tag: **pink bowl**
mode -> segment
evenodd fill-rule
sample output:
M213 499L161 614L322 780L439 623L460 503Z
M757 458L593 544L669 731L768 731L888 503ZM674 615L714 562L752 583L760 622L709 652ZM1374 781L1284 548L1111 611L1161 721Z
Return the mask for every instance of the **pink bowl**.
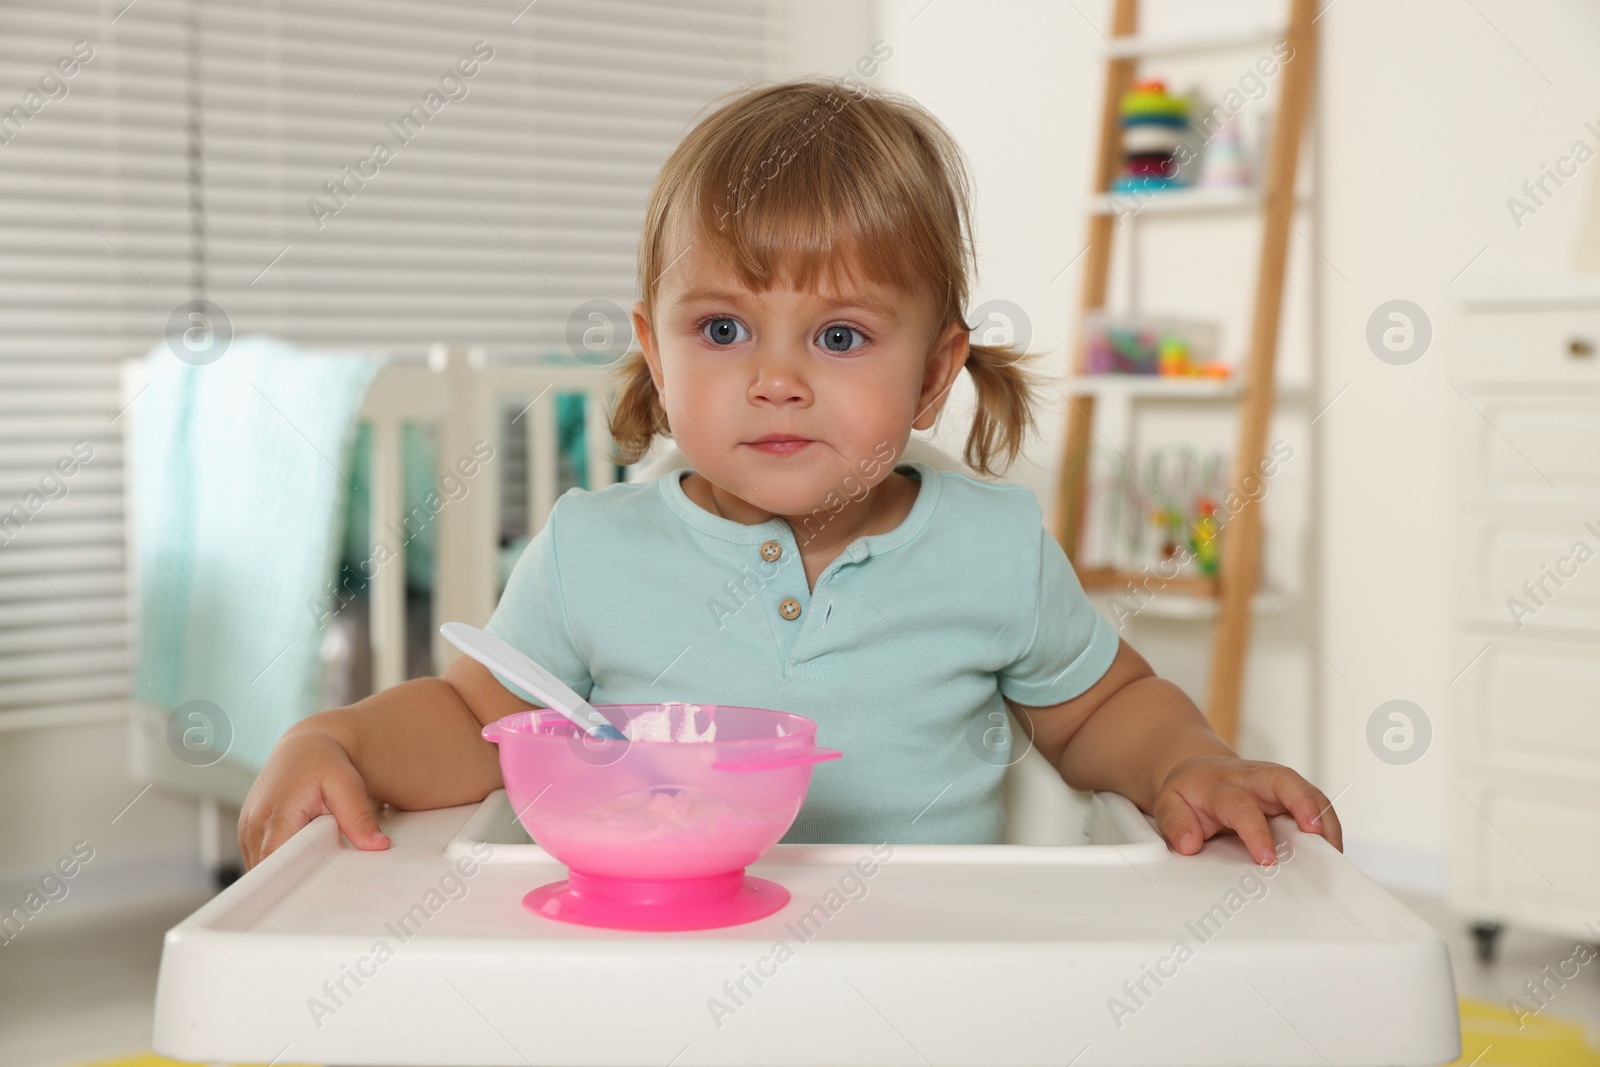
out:
M697 734L715 723L715 741L596 741L559 713L542 708L513 714L483 728L484 738L497 744L508 802L534 841L569 868L569 880L535 890L524 903L541 914L580 923L638 929L689 929L743 922L781 907L789 894L774 884L742 873L784 835L801 809L815 762L841 757L841 751L815 746L816 722L797 714L742 706L619 704L596 706L611 722L624 727L640 714L668 707L672 735L676 737L686 715Z

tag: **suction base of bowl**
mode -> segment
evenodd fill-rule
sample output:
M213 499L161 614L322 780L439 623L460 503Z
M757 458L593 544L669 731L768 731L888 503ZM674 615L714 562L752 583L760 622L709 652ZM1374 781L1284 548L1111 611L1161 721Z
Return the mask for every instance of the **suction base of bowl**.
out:
M777 882L746 875L742 869L712 876L667 880L640 880L588 875L570 869L568 878L536 888L523 898L523 906L535 914L559 921L605 928L650 931L698 930L731 926L759 919L778 911L790 901L790 893Z

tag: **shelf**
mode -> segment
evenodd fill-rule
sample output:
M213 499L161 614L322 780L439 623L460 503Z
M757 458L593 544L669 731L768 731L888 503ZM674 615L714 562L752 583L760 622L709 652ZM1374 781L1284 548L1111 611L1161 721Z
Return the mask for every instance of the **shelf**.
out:
M1173 621L1202 621L1215 619L1219 612L1219 602L1214 598L1178 595L1174 596L1158 595L1132 610L1129 617L1154 618ZM1251 598L1251 610L1254 615L1273 615L1273 609L1266 598L1258 595ZM1109 603L1112 590L1096 590L1089 593L1092 602L1097 596Z
M1147 190L1131 190L1093 194L1088 199L1090 213L1095 215L1214 214L1260 209L1265 203L1263 196L1252 186L1237 188L1209 188L1185 186ZM1298 207L1306 205L1308 198L1304 193L1297 193L1294 204Z
M1052 526L1073 555L1084 547L1088 524L1104 524L1090 493L1094 451L1101 447L1115 470L1114 453L1131 466L1144 438L1188 437L1188 422L1212 438L1235 422L1233 460L1244 466L1272 429L1274 407L1286 394L1275 382L1292 236L1320 202L1315 173L1300 170L1309 108L1315 89L1314 66L1303 59L1284 63L1282 56L1316 51L1315 4L1291 3L1281 23L1269 15L1244 17L1228 27L1198 17L1181 32L1153 32L1141 21L1139 0L1118 0L1112 19L1117 32L1098 49L1105 62L1105 94L1095 101L1094 182L1086 205L1092 249L1084 267L1071 372L1051 383L1066 390L1067 424ZM1195 346L1196 353L1219 358L1234 377L1193 381L1129 380L1133 377L1076 373L1114 361L1087 358L1087 313L1106 307L1109 292L1127 290L1128 317L1203 312L1147 291L1146 281L1217 269L1203 253L1212 242L1241 240L1259 226L1257 269L1237 280L1255 289L1248 317L1226 316L1227 339ZM1222 75L1222 66L1248 70L1251 61L1276 73L1270 130L1261 125L1254 139L1241 134L1241 174L1199 170L1210 179L1237 178L1235 186L1202 187L1190 179L1189 158L1175 157L1178 169L1130 167L1123 104L1131 79L1181 71ZM1221 738L1232 743L1237 731L1249 632L1260 559L1253 553L1230 571L1224 597L1206 582L1136 584L1112 585L1094 597L1103 613L1214 619L1207 715ZM1176 140L1190 148L1217 147L1204 100L1193 102L1186 135ZM1106 544L1101 562L1118 562L1129 553L1109 528L1093 530L1092 545ZM1172 173L1173 186L1151 189L1135 177L1113 178L1131 169ZM1260 509L1244 511L1238 536L1254 542ZM1145 258L1161 262L1160 278L1146 279ZM1153 434L1150 422L1174 421L1179 424ZM1160 248L1142 249L1143 238L1160 236ZM1217 308L1207 307L1203 317L1219 319ZM1309 402L1307 385L1293 387Z
M1234 377L1224 380L1155 375L1117 374L1093 374L1069 377L1061 385L1067 395L1090 396L1110 401L1142 399L1202 401L1236 400L1242 393L1242 382L1237 372ZM1289 403L1303 400L1311 395L1302 383L1277 383L1275 387L1276 403Z
M1142 598L1125 587L1130 580L1137 586L1147 578L1144 573L1107 567L1090 567L1077 570L1080 582L1092 601L1104 600L1109 608L1111 597L1124 597L1121 603L1135 615L1174 620L1205 620L1215 618L1219 610L1217 580L1183 575L1167 581L1145 593ZM1251 597L1251 609L1254 614L1269 614L1277 611L1266 595L1257 594Z
M1080 568L1077 572L1081 585L1087 590L1122 588L1129 582L1137 584L1148 577L1143 573L1107 567ZM1195 577L1180 575L1171 579L1163 579L1156 575L1153 580L1162 583L1154 595L1175 594L1191 597L1215 598L1218 594L1218 581L1214 578Z
M1228 379L1214 379L1156 375L1120 374L1092 374L1072 377L1065 381L1064 391L1072 395L1124 395L1138 397L1182 399L1234 399L1241 393L1241 384L1236 377Z
M1173 33L1169 32L1143 33L1108 38L1099 50L1103 58L1164 56L1188 53L1235 50L1273 44L1286 38L1286 28L1280 24L1262 24L1240 29Z

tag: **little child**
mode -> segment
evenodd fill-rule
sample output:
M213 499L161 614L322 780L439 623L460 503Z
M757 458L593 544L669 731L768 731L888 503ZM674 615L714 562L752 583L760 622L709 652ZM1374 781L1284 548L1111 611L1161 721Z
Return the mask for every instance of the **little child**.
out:
M622 464L638 463L658 434L670 435L687 462L655 481L564 493L519 560L487 628L545 665L592 703L686 701L780 708L818 721L818 743L844 750L844 759L819 764L786 841L1000 843L1005 769L1032 745L1077 789L1118 791L1154 817L1167 842L1186 855L1223 829L1236 833L1260 865L1276 862L1267 817L1283 813L1342 849L1340 825L1326 797L1291 768L1238 758L1178 687L1159 678L1089 602L1030 490L901 460L912 430L930 430L963 367L977 398L963 459L973 471L993 478L1016 458L1035 417L1030 354L972 342L964 318L973 248L964 162L946 130L910 99L840 81L807 79L746 89L699 123L663 165L646 207L633 320L640 347L618 366L619 396L609 424ZM356 848L387 848L377 815L384 804L411 810L476 802L502 784L496 746L480 738L481 726L536 704L509 681L463 655L442 672L306 718L283 735L257 779L239 823L239 844L252 867L314 817L330 812ZM1007 737L1006 707L1027 736Z

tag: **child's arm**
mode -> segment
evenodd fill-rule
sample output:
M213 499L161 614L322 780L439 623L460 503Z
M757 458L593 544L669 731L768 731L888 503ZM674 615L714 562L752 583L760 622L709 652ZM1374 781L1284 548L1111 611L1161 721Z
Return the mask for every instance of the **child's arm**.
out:
M384 803L411 810L458 805L479 800L502 784L496 746L480 737L481 726L531 706L502 686L484 666L463 655L452 662L441 677L419 678L391 687L351 705L314 714L290 727L277 743L251 789L239 821L238 840L247 867L253 867L317 815L332 814L345 835L360 849L384 849L390 841L379 829L376 814Z
M1033 707L1006 701L1039 750L1074 788L1118 792L1155 817L1162 835L1182 854L1197 852L1204 840L1226 827L1235 831L1259 864L1270 865L1277 861L1266 817L1289 812L1304 832L1321 834L1342 851L1342 830L1327 798L1294 770L1274 763L1242 760L1215 734L1195 704L1175 685L1157 677L1144 659L1125 642L1120 642L1116 657L1104 676L1083 694L1057 706Z

